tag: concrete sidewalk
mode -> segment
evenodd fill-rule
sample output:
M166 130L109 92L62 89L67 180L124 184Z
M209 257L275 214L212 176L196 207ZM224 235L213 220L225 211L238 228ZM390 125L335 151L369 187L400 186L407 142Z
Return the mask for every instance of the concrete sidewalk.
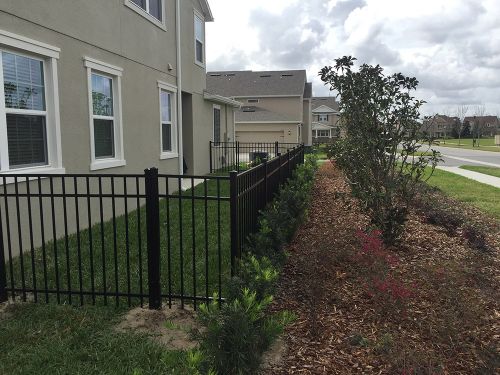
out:
M488 175L481 173L471 171L459 168L460 167L450 167L438 166L437 169L438 169L459 175L473 180L481 183L496 187L496 188L500 188L500 178Z

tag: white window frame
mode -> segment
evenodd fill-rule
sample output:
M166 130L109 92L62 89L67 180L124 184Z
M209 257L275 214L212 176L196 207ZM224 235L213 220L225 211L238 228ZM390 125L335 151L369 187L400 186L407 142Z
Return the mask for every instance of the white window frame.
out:
M319 114L318 117L318 121L323 122L328 122L329 120L329 118L328 114Z
M111 168L121 167L126 165L126 161L124 157L123 134L121 80L123 69L94 59L89 57L84 57L84 65L87 70L88 94L89 116L90 144L91 155L90 156L90 170L93 171ZM94 125L94 119L103 118L102 116L94 116L93 110L92 87L92 75L93 73L110 78L112 79L113 103L114 145L115 154L113 158L96 159L95 154Z
M158 80L159 113L160 155L160 160L165 160L170 159L179 158L178 135L177 104L177 87L174 85L172 85ZM170 92L171 96L171 126L172 132L171 136L172 144L172 151L167 152L163 150L163 129L162 112L161 95L162 91Z
M205 44L206 36L205 23L205 19L203 15L198 11L194 8L193 28L194 34L194 56L195 64L199 66L204 68L205 67L206 59L206 52ZM197 18L202 22L203 34L204 41L198 39L196 35L196 22ZM203 57L203 61L201 62L197 60L197 42L198 40L201 44L202 42Z
M45 105L45 111L35 111L8 109L5 107L3 65L0 58L0 174L58 174L65 173L62 163L62 155L60 123L58 79L58 61L61 49L23 36L0 30L0 55L3 51L42 61L44 73ZM47 165L10 169L9 162L6 113L21 113L29 115L44 115L46 119ZM11 183L14 179L7 179L5 183Z
M166 17L165 4L167 0L162 0L162 22L153 16L149 12L149 0L146 3L146 10L145 10L130 0L124 0L125 7L126 6L145 18L156 26L160 28L165 31L167 30Z
M216 147L217 146L221 146L221 143L223 143L222 128L222 109L220 105L214 104L212 108L212 140ZM221 139L217 142L215 139L215 109L218 109L220 114L219 122L220 130L219 128L220 133L219 135Z

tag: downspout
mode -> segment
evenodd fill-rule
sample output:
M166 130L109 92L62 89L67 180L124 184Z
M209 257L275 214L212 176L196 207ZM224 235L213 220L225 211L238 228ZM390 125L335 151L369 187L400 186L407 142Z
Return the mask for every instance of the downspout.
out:
M183 138L183 124L182 101L182 68L181 45L181 23L180 0L176 0L176 42L177 46L176 50L177 78L177 116L178 126L177 124L178 134L179 174L182 175L184 174L184 169Z

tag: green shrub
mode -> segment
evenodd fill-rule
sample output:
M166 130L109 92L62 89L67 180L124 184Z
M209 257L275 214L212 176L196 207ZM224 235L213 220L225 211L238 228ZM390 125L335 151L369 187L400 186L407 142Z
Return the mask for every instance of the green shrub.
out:
M240 271L238 276L234 277L229 284L228 300L233 300L241 297L242 293L245 288L255 292L258 300L260 300L274 293L274 286L279 276L279 273L268 257L263 257L259 259L253 255L245 254L240 262L239 267Z
M255 373L259 366L262 353L269 348L274 339L282 333L285 325L289 323L293 317L286 313L273 316L267 314L266 309L272 301L272 297L268 296L259 301L255 292L245 289L240 298L219 306L215 298L211 305L200 305L199 320L207 329L201 333L201 350L219 374L224 375L238 375Z
M262 353L268 349L276 337L282 334L284 327L295 318L289 313L269 314L267 309L273 298L274 289L281 267L286 259L284 245L290 241L304 217L317 166L317 159L313 156L307 158L305 164L298 167L293 176L282 188L275 200L261 215L259 222L259 232L251 236L250 241L239 264L239 274L230 280L228 297L221 307L218 304L216 295L212 304L200 306L199 319L204 329L198 335L200 350L204 358L203 363L192 366L198 369L215 369L217 373L222 375L229 374L234 375L255 373L259 366Z

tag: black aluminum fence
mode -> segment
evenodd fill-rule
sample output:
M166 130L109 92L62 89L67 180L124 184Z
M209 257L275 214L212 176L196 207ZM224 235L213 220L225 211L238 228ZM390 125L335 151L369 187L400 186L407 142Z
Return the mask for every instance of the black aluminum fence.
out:
M278 142L266 143L221 142L210 142L210 173L225 172L235 171L240 172L247 170L257 161L263 161L263 159L271 159L276 157L280 154L285 155L289 150L300 147L298 143L282 143Z
M159 308L165 301L170 307L174 301L191 304L196 308L199 303L209 301L216 291L219 299L223 300L225 281L234 273L236 261L249 234L257 230L257 220L259 213L271 200L304 157L304 147L300 146L241 174L233 172L228 176L184 176L159 174L157 169L147 169L143 175L12 175L0 177L0 303L10 298L45 303L138 305Z
M303 164L305 152L304 145L295 148L283 155L278 154L278 156L255 167L239 174L236 172L230 172L231 184L231 193L232 207L237 207L232 211L231 222L237 224L232 226L234 242L233 251L237 251L233 256L234 260L239 257L243 247L250 234L254 233L259 229L258 224L259 215L262 209L274 199L280 188L293 174L298 165Z

